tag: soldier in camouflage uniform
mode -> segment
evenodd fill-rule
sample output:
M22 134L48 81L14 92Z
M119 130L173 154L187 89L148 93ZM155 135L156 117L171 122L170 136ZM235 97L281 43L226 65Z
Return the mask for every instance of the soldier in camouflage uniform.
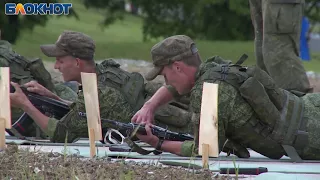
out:
M255 31L255 49L257 65L271 76L279 87L292 91L298 91L304 93L313 92L311 87L301 60L299 56L299 49L301 25L304 9L304 0L249 0L252 20Z
M299 97L288 91L277 87L272 78L264 71L257 67L243 67L238 64L234 65L218 56L210 57L206 62L201 63L199 54L194 42L189 37L182 35L178 35L167 38L153 46L151 51L154 67L146 76L146 80L152 80L158 75L163 75L169 88L160 89L155 94L152 101L145 104L143 108L148 109L151 104L155 110L159 104L164 104L177 95L182 95L190 93L190 110L193 114L192 119L194 126L195 141L175 142L177 141L162 141L152 134L148 125L147 128L147 135L137 135L138 138L148 143L157 149L184 156L191 156L196 150L198 146L198 135L203 85L204 82L219 84L218 113L218 136L219 150L226 152L233 152L239 157L248 158L250 155L246 148L249 148L267 157L274 159L278 159L286 155L297 161L304 159L320 159L320 125L319 121L320 117L320 93L312 93ZM143 118L143 113L137 113L137 117L133 122L148 123Z
M21 85L31 81L37 81L48 89L52 91L62 97L68 100L76 100L77 94L68 87L62 84L53 84L52 82L50 73L46 70L41 59L37 59L31 60L27 59L24 57L13 51L11 44L8 41L0 39L0 67L10 67L10 75L11 81L15 82ZM11 108L12 116L12 123L15 123L23 113L22 109L15 108ZM35 136L35 129L36 125L34 124L29 128L29 132L28 136Z
M98 86L98 96L100 108L100 114L101 118L111 119L129 123L131 118L137 110L141 108L145 101L146 95L144 80L141 74L137 73L130 73L119 68L120 65L111 59L106 60L99 64L94 63L95 42L90 37L80 32L68 31L64 31L59 37L56 43L52 45L42 45L41 49L44 54L50 57L56 57L55 68L61 72L65 81L76 81L81 84L81 72L96 73ZM11 95L11 104L24 110L50 138L52 142L64 142L67 134L67 141L72 142L81 137L88 137L87 119L79 115L79 112L85 112L85 105L83 91L78 91L78 100L72 103L66 101L70 106L70 111L63 117L59 120L45 115L38 111L30 102L15 84L16 92ZM50 92L50 91L36 83L28 83L26 85L30 91L59 100L65 101ZM107 124L102 123L103 135L108 129ZM160 116L167 116L168 112L164 110ZM176 112L179 119L184 116ZM153 89L149 85L146 90ZM179 126L177 129L181 129Z

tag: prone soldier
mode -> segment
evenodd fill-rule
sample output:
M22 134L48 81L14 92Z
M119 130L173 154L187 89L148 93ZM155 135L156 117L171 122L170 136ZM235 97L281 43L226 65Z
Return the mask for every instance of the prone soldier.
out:
M77 94L71 89L67 86L62 83L58 83L54 84L51 77L50 73L46 70L43 63L41 59L38 58L30 60L19 54L12 49L12 45L7 41L0 38L0 67L10 67L10 77L11 81L22 85L28 82L35 81L42 85L56 94L68 100L73 101L77 99ZM12 123L15 123L23 113L22 109L15 108L11 108L12 116ZM36 136L35 131L36 133L36 125L34 124L28 128L28 132L27 136Z
M65 81L76 81L81 85L81 72L97 73L98 92L98 96L100 108L100 114L101 118L118 120L119 121L129 123L134 113L142 107L148 97L151 97L154 90L158 86L155 84L145 84L142 74L136 73L130 73L121 69L119 64L112 59L108 59L99 64L94 63L95 44L91 37L83 33L72 31L64 31L59 37L55 44L41 45L41 49L44 54L50 57L55 57L56 61L54 67L60 71ZM42 113L32 105L20 88L16 83L11 83L15 88L15 92L10 95L12 105L21 109L29 115L41 129L49 137L52 142L64 142L67 134L67 142L72 142L81 137L88 137L87 119L79 115L78 112L85 112L85 104L82 90L78 92L78 99L73 102L66 101L38 83L32 82L24 84L28 91L62 101L70 105L70 110L65 116L60 119L49 117ZM168 129L173 131L184 132L191 132L190 127L191 116L189 112L175 105L170 105L157 111L156 123L165 128L168 123L164 120L173 119L182 119L178 124L172 120L172 125L168 125ZM103 135L108 129L107 125L102 123Z
M219 56L215 56L202 63L196 44L190 37L183 35L177 35L166 38L153 46L151 52L154 68L147 74L146 79L150 81L158 75L163 75L168 85L160 88L149 102L145 104L141 110L136 113L132 121L136 123L146 123L147 135L136 134L138 138L154 147L158 150L170 152L182 156L193 156L198 146L198 135L203 83L207 82L219 84L218 113L218 142L220 151L234 153L239 157L246 158L250 157L247 147L269 158L276 159L286 156L298 161L302 159L307 160L320 160L320 136L320 93L310 93L297 95L279 87L267 73L256 66L250 67L244 67L238 63L232 65ZM161 140L152 134L149 127L152 123L147 112L151 112L159 106L165 104L178 95L184 95L190 93L190 109L192 113L192 122L194 126L195 141L186 141L182 142Z

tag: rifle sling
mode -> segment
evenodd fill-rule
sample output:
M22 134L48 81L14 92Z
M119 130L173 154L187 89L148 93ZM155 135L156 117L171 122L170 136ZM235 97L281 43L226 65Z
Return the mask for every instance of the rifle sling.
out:
M153 152L156 155L158 155L162 153L161 151L156 150L152 150L150 151L142 148L135 143L129 138L128 137L124 139L124 143L125 141L131 149L132 152L136 152L143 155L147 155Z
M6 129L8 130L16 137L22 140L26 140L26 137L20 134L16 129L12 127L11 129Z

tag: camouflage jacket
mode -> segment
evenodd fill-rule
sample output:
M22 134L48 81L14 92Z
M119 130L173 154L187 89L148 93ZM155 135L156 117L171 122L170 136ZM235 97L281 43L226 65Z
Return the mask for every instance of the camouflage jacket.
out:
M12 49L12 45L7 41L3 40L0 40L0 67L10 67L10 80L17 83L21 85L36 79L41 84L51 91L57 94L64 99L71 101L76 100L77 94L68 87L62 84L55 84L51 83L51 76L49 72L44 68L42 61L37 59L32 61L29 60L17 53ZM14 123L21 116L23 112L21 109L12 107L11 109L12 115L12 122ZM31 65L33 68L30 69ZM42 78L35 78L40 77Z
M238 150L241 155L248 158L249 154L245 148L250 148L269 157L278 158L285 154L281 146L281 145L270 139L265 138L259 134L252 130L251 126L248 125L251 120L256 118L255 112L249 104L242 97L235 87L223 81L213 79L210 75L211 67L208 63L203 63L200 67L196 75L196 82L190 93L190 109L193 114L192 119L194 126L195 141L186 141L182 144L181 155L184 156L190 156L197 152L198 147L198 135L200 115L201 108L202 92L203 83L206 82L219 84L218 94L219 92L218 105L218 135L219 151L222 151L227 139L232 145L235 150Z
M71 109L63 118L59 120L52 118L49 119L48 127L46 133L50 138L52 142L64 142L67 134L67 141L72 142L81 137L88 137L88 132L87 119L78 115L79 112L85 112L85 105L83 92L79 90L78 96L78 100L73 103L70 108ZM121 92L111 87L106 85L102 80L106 78L100 78L105 75L99 69L100 64L96 64L96 69L98 84L98 95L100 110L100 117L103 118L118 120L124 122L130 122L132 115L133 117L134 112L129 104ZM106 125L102 123L102 128L106 128Z
M24 60L24 58L23 57L13 51L11 44L9 42L4 40L0 40L0 67L10 67L10 72L11 80L20 84L23 84L32 80L34 80L34 78L29 70L27 70L26 65L27 67L27 62L22 60ZM17 59L20 58L22 59Z

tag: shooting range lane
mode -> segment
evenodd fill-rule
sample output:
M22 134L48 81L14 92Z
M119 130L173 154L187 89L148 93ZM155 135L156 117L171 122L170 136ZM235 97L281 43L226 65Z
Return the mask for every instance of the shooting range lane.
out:
M292 163L289 157L284 157L279 160L273 160L265 157L249 149L251 156L249 159L242 159L232 156L227 157L225 153L220 153L220 156L217 158L209 158L209 163L211 170L217 170L216 167L233 167L233 160L242 167L267 167L270 172L288 172L295 173L293 172L308 173L320 173L320 161L306 161L303 163ZM27 141L15 139L7 136L5 141L9 144L18 144L20 148L24 149L28 149L37 151L63 153L65 144L67 148L67 155L75 154L84 157L90 157L90 147L88 139L81 139L74 143L62 144L64 143L52 143L44 141L34 142L33 143L37 145L21 145L31 143ZM192 162L201 166L201 157L196 157L192 159L187 157L181 157L173 154L167 153L163 153L159 155L155 155L151 154L147 155L141 155L135 152L126 152L110 151L109 147L125 147L122 145L115 145L103 144L99 142L96 142L97 153L97 157L102 157L106 156L113 157L125 157L129 159L149 160L156 159L162 160L164 162L173 160L177 162ZM148 150L154 149L144 143L137 143L138 145L143 147Z
M209 169L212 171L218 172L220 168L234 168L233 160L235 163L238 168L253 168L264 167L268 169L268 173L263 173L255 177L260 180L269 179L275 180L278 178L286 180L287 179L320 179L320 161L306 161L303 163L292 163L289 157L284 157L279 160L273 160L266 157L249 149L251 157L248 159L242 159L232 156L227 157L225 153L220 153L219 158L209 158ZM170 166L181 166L187 168L191 166L196 169L203 166L201 157L190 158L186 157L182 157L168 153L163 153L159 155L155 155L151 154L147 155L141 155L135 152L128 152L110 151L110 148L115 147L121 148L124 145L117 145L103 144L96 140L96 157L108 157L117 160L125 159L127 161L132 161L140 163L149 163L154 164L159 163ZM6 144L18 144L20 149L27 149L30 151L36 151L58 153L63 154L64 152L68 155L74 155L86 158L90 158L90 144L88 138L82 138L73 143L52 143L47 140L43 140L35 142L34 141L20 140L15 137L10 136L6 136ZM143 147L148 150L153 150L150 146L144 143L137 143L138 145ZM252 177L252 175L244 175L244 177Z

